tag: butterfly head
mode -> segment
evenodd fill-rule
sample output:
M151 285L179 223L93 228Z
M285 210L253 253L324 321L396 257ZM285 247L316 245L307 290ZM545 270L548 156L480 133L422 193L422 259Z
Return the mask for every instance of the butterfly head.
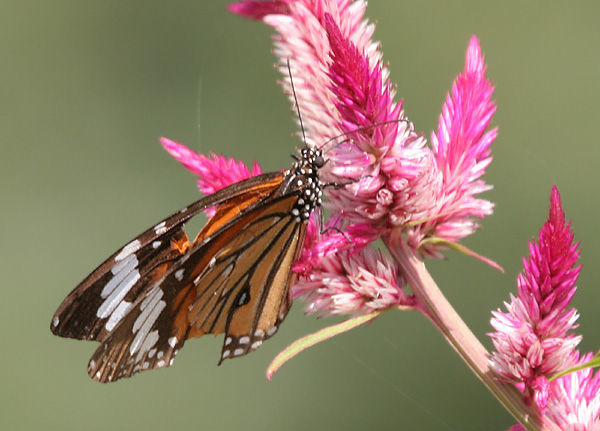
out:
M324 185L320 180L318 173L319 169L323 167L326 162L320 149L313 149L306 146L300 150L300 154L293 156L296 161L291 168L285 172L285 181L288 185L283 189L292 190L298 195L298 199L291 213L295 216L296 222L300 222L307 223L314 209L322 205L322 189Z

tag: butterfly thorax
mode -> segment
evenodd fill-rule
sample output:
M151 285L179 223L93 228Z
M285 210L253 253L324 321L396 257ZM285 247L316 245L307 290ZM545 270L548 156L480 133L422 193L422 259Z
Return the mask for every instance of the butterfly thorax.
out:
M291 168L285 171L282 190L287 193L294 192L298 195L298 199L291 212L297 222L307 223L314 209L322 205L322 191L323 183L319 180L318 172L325 162L323 158L321 150L315 150L308 147L305 147L300 150L300 155L293 156L297 161L293 164Z

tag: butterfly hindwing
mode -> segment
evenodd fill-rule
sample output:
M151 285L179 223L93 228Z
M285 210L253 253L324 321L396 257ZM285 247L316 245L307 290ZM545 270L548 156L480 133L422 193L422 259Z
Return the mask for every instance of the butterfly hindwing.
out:
M168 289L157 284L145 294L144 298L139 298L132 310L124 319L122 324L109 335L98 348L92 357L88 365L88 373L92 378L101 382L109 382L124 377L128 377L137 372L171 365L178 351L183 345L188 336L189 326L187 319L187 309L195 296L194 288L189 284L179 289ZM175 278L175 273L170 275Z
M207 208L216 205L228 206L230 201L237 201L241 195L245 197L247 207L257 201L266 193L270 193L281 181L281 173L260 175L230 186L200 200L170 216L136 237L103 262L78 285L65 299L54 314L50 327L54 334L64 337L102 341L117 325L124 315L128 313L137 298L144 295L152 284L185 250L189 239L183 230L184 223Z

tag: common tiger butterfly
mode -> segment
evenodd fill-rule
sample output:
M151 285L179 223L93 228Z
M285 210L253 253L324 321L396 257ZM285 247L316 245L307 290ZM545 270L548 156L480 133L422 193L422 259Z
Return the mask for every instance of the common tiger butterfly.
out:
M287 171L262 174L234 184L205 197L186 207L145 231L114 253L91 273L65 298L52 319L51 331L58 336L99 341L100 345L89 362L88 373L95 381L110 382L146 370L170 366L185 340L207 334L225 334L219 365L224 359L243 356L256 349L276 332L290 309L289 288L295 278L291 269L303 246L307 223L312 212L321 205L323 183L319 180L318 171L325 163L321 150L305 146L300 151L293 166ZM216 211L192 243L182 228L188 220L209 207L216 207Z

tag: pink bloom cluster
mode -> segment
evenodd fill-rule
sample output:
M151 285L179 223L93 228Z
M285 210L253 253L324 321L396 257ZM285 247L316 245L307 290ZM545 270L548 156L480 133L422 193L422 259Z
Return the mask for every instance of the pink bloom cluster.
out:
M198 177L197 184L200 191L205 194L211 194L225 187L248 178L262 174L260 166L255 161L251 172L243 162L211 153L210 157L198 154L183 145L171 140L167 138L161 138L161 142L164 148L186 168Z
M429 237L442 238L449 242L455 242L474 232L479 226L472 217L482 218L493 213L493 204L486 200L475 198L476 195L492 188L480 179L492 160L490 146L497 135L497 128L486 131L496 108L494 102L491 98L494 89L485 77L486 67L477 39L473 37L467 51L464 71L455 81L443 107L437 132L431 134L431 142L435 161L433 169L421 178L418 188L425 193L434 193L433 204L429 207L421 205L413 216L413 220L427 220L408 230L409 243L416 247L421 243L423 253L425 249L432 254L436 253L435 245L428 244L425 240ZM432 188L430 181L437 186Z
M495 348L491 358L492 368L501 379L515 384L523 393L525 402L534 404L543 413L564 429L573 430L591 430L600 425L600 378L588 369L573 373L549 382L551 376L580 362L576 347L582 338L569 332L575 328L578 315L574 308L569 308L569 304L577 289L576 283L581 267L577 262L579 255L578 244L574 240L570 225L566 221L557 187L553 187L550 200L549 218L540 231L538 242L529 243L530 257L523 260L524 272L517 277L518 292L516 297L511 295L510 303L505 303L506 313L499 310L493 313L491 323L496 332L490 334ZM587 362L591 357L587 354L581 362Z
M600 429L600 372L595 372L590 367L571 373L552 381L547 385L544 415L562 430L569 431L596 431ZM590 352L579 359L579 353L576 353L576 364L586 364L593 356ZM526 431L522 425L518 424L510 428L509 431Z
M583 431L595 431L600 429L600 372L587 368L582 370L568 374L551 382L549 386L547 404L545 415L564 430ZM577 364L583 364L592 359L592 354L588 353L579 360L575 360Z
M490 146L496 135L496 130L486 131L496 107L491 99L493 88L485 76L486 67L477 39L472 37L467 52L465 70L456 80L444 105L437 133L432 134L432 145L428 148L426 140L405 117L401 102L394 101L395 91L388 79L389 73L382 59L379 43L372 41L375 26L364 18L366 2L345 0L277 0L273 1L243 1L229 6L230 10L242 16L262 21L275 29L274 44L285 91L293 102L288 72L290 66L308 145L323 148L328 161L320 171L321 181L347 185L325 188L326 205L333 215L327 225L336 227L320 234L320 227L311 224L303 253L293 269L301 276L292 292L309 300L307 312L355 314L367 313L395 306L413 306L416 300L409 294L396 263L369 243L394 231L402 231L413 250L427 256L438 256L446 244L459 241L477 228L475 220L492 213L492 203L474 196L490 188L480 179L490 161ZM214 191L251 174L248 169L214 155L210 159L192 152L179 144L163 140L166 149L200 178L199 185L203 192ZM252 173L260 171L256 164Z

